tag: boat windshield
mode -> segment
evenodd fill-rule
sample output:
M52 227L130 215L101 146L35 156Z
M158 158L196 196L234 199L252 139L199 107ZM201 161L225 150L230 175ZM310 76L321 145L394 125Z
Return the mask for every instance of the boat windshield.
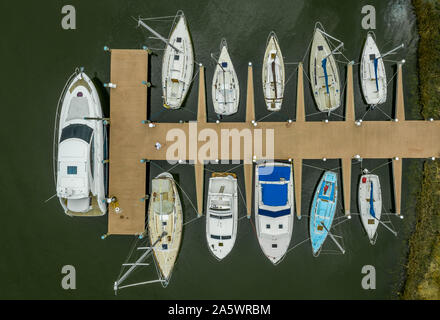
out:
M174 207L173 202L171 202L168 198L168 194L169 193L166 192L162 193L158 193L154 195L153 202L153 209L156 214L164 215L168 215L172 213Z
M82 124L73 124L69 125L63 129L61 134L60 143L65 140L72 138L77 138L83 140L88 143L90 143L91 137L93 132L92 128L86 125Z
M220 200L212 200L210 204L210 210L217 211L228 211L232 208L231 207L230 201Z

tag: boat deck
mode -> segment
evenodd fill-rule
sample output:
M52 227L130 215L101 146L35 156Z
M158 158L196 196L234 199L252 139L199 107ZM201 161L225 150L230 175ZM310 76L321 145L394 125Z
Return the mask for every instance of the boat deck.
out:
M440 121L405 121L402 76L402 65L398 64L395 109L396 121L364 121L359 127L355 123L355 113L352 64L347 66L347 78L345 116L345 121L309 122L305 120L303 70L301 63L298 70L296 122L260 122L254 127L255 114L252 64L248 68L246 115L246 121L241 123L208 123L206 117L206 102L204 68L200 66L198 110L197 120L186 123L156 123L155 128L140 124L146 113L146 89L140 82L146 79L146 53L137 51L112 51L112 82L117 84L117 89L111 89L110 195L114 195L120 200L124 218L111 211L109 215L109 233L125 234L138 233L144 231L145 204L139 201L145 191L145 166L139 163L141 158L152 160L166 160L167 148L174 143L166 140L167 133L172 129L181 131L186 137L184 143L186 152L179 160L196 160L195 169L198 211L201 216L203 209L203 184L204 160L244 160L244 168L246 191L247 213L249 217L252 211L253 177L253 156L258 160L266 158L261 150L266 150L265 141L268 130L273 130L274 142L274 159L281 160L292 159L294 168L296 207L297 216L301 216L302 159L342 159L342 177L343 201L346 214L350 214L351 180L352 160L356 154L362 158L393 159L393 167L395 202L396 213L400 214L401 206L402 158L419 158L440 157ZM243 135L250 135L250 146L254 137L261 133L263 143L261 148L245 148L242 142L237 150L228 149L225 153L221 149L221 131L226 129L236 129ZM195 142L200 132L206 129L220 137L218 146L206 154L198 152L206 141ZM163 147L159 151L155 147L155 142L160 142Z

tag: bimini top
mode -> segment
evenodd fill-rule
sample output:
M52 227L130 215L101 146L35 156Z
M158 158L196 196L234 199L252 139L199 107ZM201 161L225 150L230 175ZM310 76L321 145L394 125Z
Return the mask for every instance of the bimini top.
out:
M291 168L288 166L260 166L258 172L259 178L258 176L259 181L263 182L268 181L266 182L283 181L281 180L289 181L290 179L290 172Z
M291 209L285 207L289 205L288 192L288 182L290 181L291 171L290 166L270 166L262 166L258 168L258 176L260 188L261 199L260 206L257 211L261 215L274 218L283 216L291 213Z

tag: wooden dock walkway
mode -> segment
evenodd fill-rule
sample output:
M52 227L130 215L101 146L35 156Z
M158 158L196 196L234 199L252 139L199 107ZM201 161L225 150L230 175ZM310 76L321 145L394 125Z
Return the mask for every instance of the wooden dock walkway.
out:
M147 88L143 81L148 81L148 53L144 50L111 50L111 69L110 82L116 84L116 88L110 89L110 127L109 166L109 197L115 196L121 212L117 213L110 205L108 216L108 234L141 234L145 229L145 202L139 200L145 196L146 182L146 165L139 161L143 158L142 143L146 134L146 126L140 122L146 119L147 113Z
M142 232L144 228L145 204L139 201L145 191L145 166L139 164L139 159L144 158L151 160L194 160L198 213L203 214L204 176L204 162L219 160L243 160L246 190L247 213L250 218L252 210L253 180L254 167L252 159L261 160L267 158L256 151L266 150L265 140L269 130L273 130L274 142L274 160L293 160L296 206L297 216L301 217L302 165L303 159L341 159L343 199L346 214L350 214L352 159L357 155L364 159L393 159L394 188L396 213L400 215L402 164L402 158L421 158L440 157L440 121L405 121L404 111L402 72L402 65L398 64L395 113L399 121L364 121L359 127L355 123L355 108L354 101L352 65L347 65L347 83L346 92L345 121L309 122L305 119L303 67L300 63L298 70L296 122L260 122L255 124L255 114L252 64L248 66L246 110L246 121L241 123L233 122L208 123L206 117L206 102L204 69L200 66L198 110L197 120L186 123L158 123L153 127L139 124L146 113L146 90L142 90L141 80L146 77L146 73L138 71L146 69L146 53L123 56L124 50L114 56L112 51L112 81L119 86L111 91L110 195L114 195L119 199L125 215L124 219L112 212L109 215L109 233L121 233L125 234ZM240 143L238 154L234 154L230 147L227 153L221 151L222 130L233 130L245 136L249 132L252 140L261 133L262 146L246 153L245 143ZM177 130L185 137L182 142L184 154L167 156L168 148L177 142L167 140L167 135L172 129ZM201 131L218 137L218 143L215 148L201 154L198 152L207 142L196 139ZM159 150L155 148L155 142L160 142L164 147ZM128 108L133 109L128 115L122 112ZM292 107L284 104L284 108Z

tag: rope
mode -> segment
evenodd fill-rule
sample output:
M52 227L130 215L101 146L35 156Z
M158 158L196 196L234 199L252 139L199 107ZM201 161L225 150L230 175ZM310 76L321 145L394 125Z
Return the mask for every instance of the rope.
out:
M190 203L194 210L197 216L198 216L198 211L193 203L187 194L179 184L175 181L174 181L176 184L186 197Z
M191 220L184 223L183 226L184 226L190 223L199 219L201 217L196 217L192 219Z
M298 243L287 250L285 255L287 255L287 253L288 253L292 250L304 243L308 241L309 239L310 241L310 237Z
M382 167L391 163L392 163L392 160L389 161L383 164L378 166L372 170L369 170L370 173L372 173L376 170Z

